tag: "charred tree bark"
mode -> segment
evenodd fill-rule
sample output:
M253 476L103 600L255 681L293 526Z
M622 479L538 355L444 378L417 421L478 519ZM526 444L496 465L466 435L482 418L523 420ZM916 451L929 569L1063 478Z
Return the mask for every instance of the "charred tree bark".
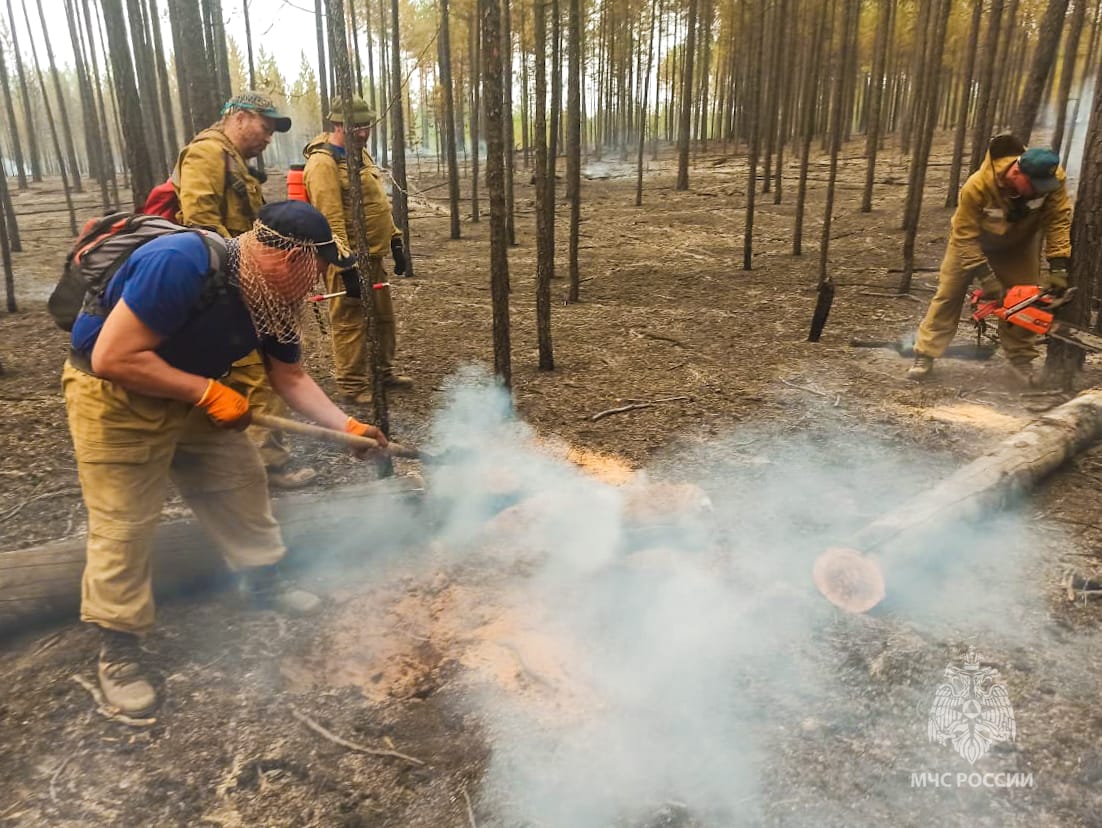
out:
M974 8L959 96L953 151L949 174L949 180L945 203L946 208L957 207L963 162L964 145L967 133L967 126L972 98L973 77L980 33L980 28L983 4L977 2Z
M157 80L165 145L165 155L167 164L171 167L174 163L176 150L180 148L183 142L177 129L172 103L166 58L164 48L159 10L156 0L147 0L147 17L152 34L153 63L156 69Z
M1092 301L1096 291L1097 262L1102 260L1102 217L1096 209L1075 209L1072 220L1071 237L1073 254L1069 274L1069 283L1078 290L1073 300L1058 311L1058 317L1062 320L1085 327L1090 323ZM1091 116L1085 141L1076 200L1076 205L1097 205L1102 199L1102 93L1093 96ZM1048 346L1045 369L1047 379L1069 389L1084 360L1084 352L1068 344L1053 340ZM1102 66L1095 78L1095 90L1102 90Z
M879 4L874 49L874 55L868 102L868 121L865 153L867 159L865 181L861 207L861 212L871 212L876 163L880 140L883 104L885 89L887 53L888 49L891 17L894 12L895 0ZM977 2L977 9L982 8L982 4Z
M479 119L481 106L479 76L480 72L479 39L479 17L477 9L469 18L469 53L471 57L470 102L470 125L471 147L470 165L471 177L471 219L474 224L480 220L478 187L479 181L479 148L480 144Z
M1075 78L1078 61L1078 51L1086 16L1087 0L1075 0L1069 24L1064 50L1064 59L1061 72L1054 117L1055 121L1053 136L1050 143L1053 150L1060 153L1065 131L1068 103L1073 82Z
M687 38L684 53L682 79L680 85L680 109L678 139L678 170L675 190L681 191L689 189L689 152L693 95L693 78L694 56L696 48L697 9L699 0L688 0Z
M516 244L514 196L515 146L513 111L512 73L513 69L512 32L510 0L501 0L501 61L504 73L503 124L503 137L505 156L505 180L506 224L508 241L511 246Z
M655 46L655 24L658 13L657 0L651 0L651 14L648 50L644 84L640 109L638 151L636 168L636 189L635 206L643 206L643 163L648 115L647 111ZM572 18L570 38L574 38L573 20ZM571 0L571 12L573 15L573 4L576 0ZM574 55L571 51L571 60L574 61ZM574 89L571 85L571 94L574 95ZM575 71L572 64L571 72Z
M1053 68L1060 43L1063 26L1069 0L1050 0L1042 20L1032 64L1023 90L1019 99L1016 113L1013 122L1012 131L1023 143L1028 144L1041 102L1046 82Z
M415 272L411 246L408 201L408 185L406 169L405 139L405 125L402 101L403 82L401 68L401 56L399 22L399 0L391 0L391 63L392 105L391 109L393 146L392 153L392 172L395 186L392 198L395 220L403 235L402 239L405 247L406 269L404 278L414 278Z
M13 101L11 95L11 83L9 77L3 48L0 46L0 88L3 92L5 111L9 127L10 144L12 148L13 158L16 166L17 184L19 190L27 190L28 186L22 144L17 125Z
M511 360L509 302L508 238L505 169L505 130L502 123L505 79L502 62L501 12L498 0L479 0L483 43L481 48L487 144L486 182L490 204L490 263L493 316L494 373L506 388L511 388Z
M99 61L95 44L96 39L88 0L81 0L89 55L95 92L95 105L98 121L98 130L101 137L102 162L104 166L104 174L109 183L111 194L110 202L116 209L120 209L120 203L114 158L110 136L110 129L103 97L103 81L100 76Z
M126 37L126 27L121 0L102 0L102 4L118 105L123 127L126 155L130 171L131 185L135 210L143 204L155 183L146 149L141 105L134 79L134 70ZM74 222L74 236L76 231Z
M46 51L49 71L55 95L58 112L60 117L70 183L74 192L83 192L83 188L71 125L60 81L43 7L41 0L36 0L42 29L43 41ZM28 32L31 31L29 18L27 22ZM24 11L26 15L26 7L24 3ZM37 56L35 60L37 66Z
M566 182L567 196L570 207L568 267L569 277L568 303L579 302L580 284L579 259L581 188L581 96L582 90L581 67L581 37L582 23L581 0L568 0L568 90ZM641 204L641 168L645 127L646 92L644 91L640 131L639 154L639 177L637 185L637 204Z
M438 51L440 68L440 82L443 88L445 148L447 161L450 223L450 238L457 239L461 238L459 197L459 175L457 159L455 109L451 65L451 58L449 0L440 0L441 16Z
M538 362L540 370L553 370L554 364L551 330L551 304L550 291L554 270L554 238L553 234L554 210L553 194L550 188L546 115L547 101L546 56L546 19L547 13L545 0L534 0L535 74L535 115L534 119L537 239L536 309L537 317Z
M12 39L12 44L17 76L19 84L24 118L24 125L27 135L32 177L32 181L37 183L42 181L42 167L37 135L31 102L30 91L19 45L16 22L11 0L7 0L7 4L9 23L9 33Z
M765 34L765 22L759 19L752 27L751 69L747 94L750 109L749 126L749 146L743 253L743 271L752 270L753 232L757 184L757 169L761 144L762 82L762 68Z
M15 313L18 309L15 293L14 276L11 257L12 249L12 240L9 228L14 226L14 219L13 212L0 205L0 264L3 270L6 306L8 312ZM0 198L6 203L9 199L7 180L4 171L0 168Z
M829 39L826 26L828 5L827 0L820 0L816 26L811 33L811 39L813 54L807 62L803 99L801 161L800 166L792 251L794 256L802 255L802 240L806 201L808 173L811 146L814 136L819 94L818 90L823 51Z
M212 124L218 119L221 106L224 101L219 99L215 75L210 71L203 71L202 67L213 67L214 56L208 54L202 18L197 0L171 0L177 22L176 30L180 39L174 41L174 47L188 68L186 74L188 108L191 119L185 131L192 136ZM112 62L114 66L117 59L114 40L109 36ZM131 78L129 84L136 96L137 91ZM128 53L124 58L127 66L131 65ZM116 68L116 88L121 90L117 76Z
M106 168L95 105L95 101L83 56L83 51L78 31L79 17L74 0L66 0L66 15L74 57L77 81L80 95L85 136L85 146L88 159L90 176L96 179L100 186L102 207L106 213L110 207L110 199L107 186Z
M142 0L127 0L132 50L135 62L135 72L140 100L139 105L143 115L142 120L150 161L157 178L164 178L167 166L167 156L161 124L153 56L142 8Z
M1001 22L1004 8L1004 0L991 0L991 11L988 19L982 59L980 63L981 71L977 87L977 107L974 125L971 158L969 173L974 172L982 162L990 137L994 119L993 108L995 102L993 98L994 73L999 44Z
M329 75L326 57L326 34L323 13L323 0L315 0L316 43L318 66L318 80L320 92L320 114L322 121L320 128L325 129L325 120L331 108L330 93L328 81Z

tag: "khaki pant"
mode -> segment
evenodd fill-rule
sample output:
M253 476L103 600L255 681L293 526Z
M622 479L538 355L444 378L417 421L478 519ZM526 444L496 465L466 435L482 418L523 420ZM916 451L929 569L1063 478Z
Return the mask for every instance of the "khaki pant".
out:
M367 344L364 312L360 299L337 297L329 301L329 312L337 388L342 395L352 396L372 390L371 370L367 363ZM372 291L378 325L378 344L383 375L388 376L393 373L396 348L396 328L390 286L378 288L367 287ZM382 257L370 255L364 275L365 281L370 285L386 283L388 278L382 263ZM329 268L326 278L329 292L344 291L344 283L336 269Z
M284 557L285 546L271 510L264 471L258 453L243 433L214 428L203 411L185 403L137 394L65 364L62 382L83 497L88 513L87 559L82 582L81 620L123 632L142 632L153 626L152 542L170 478L232 570L272 564Z
M954 251L950 247L941 265L937 291L919 328L915 348L916 354L937 358L943 354L953 338L959 323L970 280L969 273L960 266ZM1040 275L1040 235L1034 237L1023 247L988 254L988 261L995 275L1004 287L1026 284L1038 284ZM1039 353L1036 335L1021 327L1000 320L998 326L999 339L1003 350L1008 359L1014 362L1022 362L1034 359Z
M289 416L287 406L271 386L259 352L255 351L234 363L224 382L243 395L254 412L283 417ZM291 456L284 432L253 425L246 430L246 434L259 451L265 468L279 471L289 463Z

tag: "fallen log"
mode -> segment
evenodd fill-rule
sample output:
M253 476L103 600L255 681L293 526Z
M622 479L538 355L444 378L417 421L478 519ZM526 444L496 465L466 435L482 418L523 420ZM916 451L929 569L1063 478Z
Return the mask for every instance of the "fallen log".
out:
M1102 389L1091 389L1040 417L940 483L880 517L856 533L844 547L828 549L816 561L812 577L820 591L837 606L852 612L866 612L891 593L892 571L920 549L919 541L962 523L988 517L1020 498L1055 470L1102 437Z
M323 491L288 495L272 501L289 551L288 562L300 565L315 557L318 550L374 551L376 538L396 539L395 525L403 503L416 506L423 491L416 478L398 477ZM80 585L85 559L85 537L76 536L25 549L0 553L0 637L53 619L76 618L80 599ZM175 594L225 576L225 565L194 518L162 522L154 540L154 588L159 597Z

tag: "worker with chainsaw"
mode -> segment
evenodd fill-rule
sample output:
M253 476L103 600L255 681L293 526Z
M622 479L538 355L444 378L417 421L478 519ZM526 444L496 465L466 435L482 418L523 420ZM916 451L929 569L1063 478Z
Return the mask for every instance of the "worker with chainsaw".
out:
M142 715L156 705L156 693L142 665L139 637L153 626L152 542L170 479L238 578L242 594L252 603L288 613L309 613L320 605L317 597L287 585L276 568L286 550L270 504L261 457L243 432L252 414L245 398L222 381L236 359L258 349L270 384L292 409L320 425L372 438L385 447L387 438L375 427L357 421L338 408L300 366L301 319L306 297L315 290L327 266L344 264L325 218L306 203L287 201L262 207L253 228L224 243L224 255L212 257L215 247L198 232L181 231L150 240L131 253L99 293L91 295L73 327L70 357L63 371L63 388L88 523L87 559L83 576L81 619L100 629L98 679L107 702L127 715Z
M219 121L196 135L180 152L171 179L179 201L178 222L187 226L208 228L227 238L233 238L250 230L264 202L261 186L265 176L246 162L264 152L275 132L288 132L292 120L279 112L270 98L262 93L247 91L228 100L223 107ZM296 488L310 482L317 474L312 468L291 469L291 455L282 432L254 426L249 429L249 436L259 449L268 473L268 484L278 488ZM255 351L244 356L236 363L227 383L245 395L254 410L278 416L286 413L282 403L268 384L261 355Z
M1068 288L1067 273L1071 253L1070 234L1071 207L1065 187L1066 175L1055 152L1045 148L1025 148L1014 136L1002 135L993 139L981 168L969 177L960 193L959 203L952 219L949 242L941 265L937 291L918 330L914 363L906 375L912 380L924 380L930 375L934 360L944 353L955 333L970 283L977 283L984 301L1002 301L1008 288L1017 285L1040 285L1043 289L1059 293ZM1036 334L1000 319L998 327L999 339L1013 377L1028 386L1034 382L1032 361L1039 355ZM1048 262L1048 270L1040 270L1042 249Z
M337 387L344 401L359 404L371 403L372 374L367 363L365 320L360 296L361 274L363 284L370 287L376 317L380 367L384 385L391 389L404 389L413 386L413 380L395 370L396 328L389 282L383 262L385 254L392 254L395 274L404 274L406 263L401 233L394 223L390 205L382 184L382 174L366 149L366 143L376 119L375 113L364 100L354 98L351 107L353 121L346 125L343 101L335 98L329 117L332 129L317 136L303 149L306 162L303 174L306 198L328 219L338 243L346 250L351 250L352 217L346 144L349 133L353 132L362 149L362 164L359 171L368 249L359 262L359 270L343 273L332 267L327 272L328 292L348 291L330 300L329 310Z

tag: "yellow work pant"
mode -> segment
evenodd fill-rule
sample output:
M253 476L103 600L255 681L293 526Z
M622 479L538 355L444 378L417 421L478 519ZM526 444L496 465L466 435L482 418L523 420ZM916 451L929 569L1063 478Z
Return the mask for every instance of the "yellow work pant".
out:
M916 354L937 358L943 354L953 338L959 323L971 276L960 264L954 251L950 247L941 265L937 291L919 328L915 348ZM1040 275L1040 236L1035 236L1026 245L1010 250L987 253L988 261L995 275L1004 287L1025 284L1038 284ZM1008 359L1014 362L1024 362L1034 359L1039 353L1036 335L1021 327L1000 320L998 326L999 339L1003 350Z
M82 493L88 515L88 541L82 585L81 619L110 629L138 633L153 626L152 543L170 478L232 570L272 564L283 558L286 549L271 510L264 471L257 451L243 433L215 428L201 409L181 402L138 394L65 364L62 382Z
M288 417L288 409L281 397L272 388L259 351L254 351L233 364L230 372L224 382L246 398L253 412L275 416ZM288 464L291 457L284 432L251 424L245 432L259 451L265 468L278 471Z
M361 300L356 298L337 297L329 301L329 312L337 388L342 395L353 396L372 390L371 370L367 363L366 323ZM369 256L363 275L366 289L370 289L374 300L378 331L377 346L380 351L380 365L384 378L393 373L396 348L396 329L392 299L387 275L380 256ZM344 291L344 283L338 270L329 267L326 278L329 292ZM387 286L375 288L376 284Z

